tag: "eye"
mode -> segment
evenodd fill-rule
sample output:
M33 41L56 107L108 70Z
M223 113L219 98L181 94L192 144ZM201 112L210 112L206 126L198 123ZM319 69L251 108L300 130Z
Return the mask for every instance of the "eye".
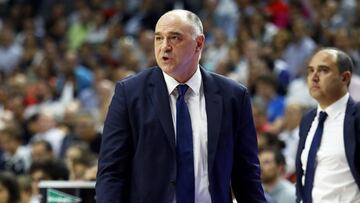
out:
M321 68L320 67L319 72L324 73L328 73L329 71L329 69L325 68Z
M307 74L310 74L314 72L313 68L308 68L307 70Z
M155 41L159 42L163 40L163 37L161 36L156 36L155 39Z
M178 39L178 36L171 36L171 38L169 39L176 40Z
M172 35L174 36L170 36L169 39L170 40L172 44L175 44L181 41L181 37L177 35Z

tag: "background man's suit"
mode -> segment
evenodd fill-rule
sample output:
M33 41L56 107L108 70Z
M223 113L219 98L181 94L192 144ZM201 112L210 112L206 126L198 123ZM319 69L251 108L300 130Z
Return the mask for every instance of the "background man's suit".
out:
M176 179L176 152L175 133L170 110L169 97L161 68L156 67L145 71L133 77L122 81L117 84L114 96L110 106L104 128L103 141L100 154L98 177L96 185L96 193L101 195L97 202L130 202L171 203L174 198ZM230 179L233 191L240 202L253 202L255 198L259 200L255 202L263 202L263 191L259 179L260 173L257 152L255 130L252 118L249 96L245 88L236 83L215 74L201 70L206 107L208 126L208 171L210 195L213 203L231 203Z
M357 184L360 189L360 103L356 104L350 96L347 104L344 123L344 140L346 157L352 174ZM296 173L297 177L296 188L297 198L296 202L301 202L303 195L303 186L301 180L303 173L301 161L301 154L303 149L305 145L306 138L311 126L312 122L316 115L317 110L313 109L304 116L301 122L300 127L299 134L300 136L299 145L296 158Z

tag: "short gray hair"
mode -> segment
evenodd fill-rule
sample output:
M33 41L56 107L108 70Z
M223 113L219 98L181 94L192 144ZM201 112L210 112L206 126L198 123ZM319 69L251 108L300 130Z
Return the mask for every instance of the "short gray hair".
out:
M193 29L195 35L198 36L202 34L203 34L203 26L201 21L199 17L194 13L190 11L181 9L177 9L169 11L168 12L163 15L165 15L173 13L176 14L180 15L185 17L187 21L189 21Z
M194 34L198 36L199 35L203 34L203 27L202 23L200 19L195 13L188 11L186 11L187 15L186 16L189 21L192 22L194 29L195 33Z

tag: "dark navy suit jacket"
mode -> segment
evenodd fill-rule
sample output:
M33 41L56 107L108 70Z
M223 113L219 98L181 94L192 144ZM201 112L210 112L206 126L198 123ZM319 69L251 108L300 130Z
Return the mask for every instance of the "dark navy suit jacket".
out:
M104 126L103 136L100 154L96 190L97 203L143 202L148 203L170 203L174 200L176 180L176 156L175 133L170 109L169 96L164 78L160 68L156 67L144 71L132 77L117 83L115 91ZM248 203L265 202L260 177L256 136L248 93L244 87L230 80L215 74L206 72L201 68L206 107L208 126L208 167L209 189L211 197L213 203L231 203L231 187L239 203Z
M355 103L350 96L346 109L344 123L344 141L346 157L352 174L359 188L360 188L360 103ZM296 174L297 178L296 187L296 196L297 194L296 202L300 202L303 198L303 186L301 180L304 172L302 169L301 154L305 145L306 138L309 131L314 118L315 118L318 109L313 109L304 116L301 122L300 127L299 134L300 138L296 158Z

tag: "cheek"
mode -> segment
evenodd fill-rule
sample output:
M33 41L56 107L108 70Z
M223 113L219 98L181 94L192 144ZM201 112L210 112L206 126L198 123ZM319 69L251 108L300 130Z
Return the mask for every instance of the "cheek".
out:
M192 56L191 50L188 49L184 49L175 53L176 59L180 61L187 61L192 58L193 54Z
M161 49L159 45L154 45L154 53L157 55L160 53Z
M160 53L160 49L156 47L155 46L154 51L154 52L157 57Z
M340 78L328 77L330 78L326 78L326 80L323 80L327 82L324 82L324 88L334 90L332 89L336 89L340 87L341 85L341 83Z
M307 85L310 85L311 83L311 76L308 75L306 78Z

